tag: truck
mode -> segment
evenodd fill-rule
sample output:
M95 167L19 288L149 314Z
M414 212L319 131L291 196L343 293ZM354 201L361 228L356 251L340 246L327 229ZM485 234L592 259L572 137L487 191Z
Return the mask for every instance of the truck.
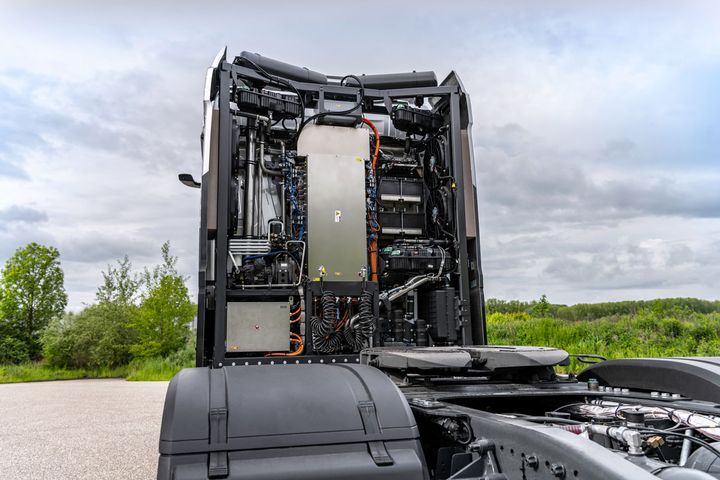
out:
M329 75L245 51L230 60L223 48L207 71L203 101L202 178L181 173L180 182L201 190L196 367L182 370L169 383L162 420L157 476L158 480L243 479L263 480L342 479L363 480L720 479L720 358L606 359L592 355L574 355L588 366L576 375L566 371L571 355L559 348L487 345L471 104L459 76L453 71L440 82L432 71L359 75Z

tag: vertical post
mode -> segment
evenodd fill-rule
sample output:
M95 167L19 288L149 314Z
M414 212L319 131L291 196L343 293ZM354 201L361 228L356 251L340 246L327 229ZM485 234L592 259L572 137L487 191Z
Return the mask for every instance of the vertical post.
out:
M201 215L199 233L198 297L197 310L197 319L196 332L197 336L196 347L196 366L199 367L205 366L205 329L207 317L206 311L207 307L206 302L206 296L207 282L206 273L207 269L208 247L209 243L207 225L207 209L208 183L207 178L202 178L201 185ZM208 177L208 173L203 176Z
M479 298L475 299L471 299L471 308L474 304L475 315L472 319L473 344L478 345L488 345L487 334L487 327L484 290L484 281L482 269L481 253L479 231L479 222L477 204L477 190L473 184L473 196L475 204L475 209L476 225L478 225L476 238L471 242L475 252L475 269L476 273L475 278L476 285L472 286L471 292L476 291Z
M460 125L461 125L460 114L459 90L450 94L450 116L451 124L450 135L452 158L452 174L456 185L455 198L455 221L459 248L458 252L460 269L459 287L459 310L462 332L462 340L464 345L471 345L475 339L472 338L470 307L470 298L469 279L465 269L469 269L466 235L466 228L464 194L465 182L463 175L463 162Z
M227 290L228 232L228 226L230 203L229 193L231 169L231 135L232 121L229 108L230 98L230 66L224 61L219 68L219 117L218 144L217 227L216 253L215 258L216 264L215 269L216 281L214 330L213 367L221 367L225 356L226 322L227 310L226 300Z

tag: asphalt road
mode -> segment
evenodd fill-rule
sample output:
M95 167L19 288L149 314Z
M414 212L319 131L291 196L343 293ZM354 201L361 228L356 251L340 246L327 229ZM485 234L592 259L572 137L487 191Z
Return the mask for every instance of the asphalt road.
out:
M160 424L167 382L131 382L113 380L81 380L0 385L0 479L24 480L29 479L75 480L86 479L152 479L156 476L157 454Z

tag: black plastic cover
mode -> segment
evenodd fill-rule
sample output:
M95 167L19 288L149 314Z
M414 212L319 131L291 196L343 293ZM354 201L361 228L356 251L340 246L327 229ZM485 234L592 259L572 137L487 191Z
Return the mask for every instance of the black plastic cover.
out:
M435 132L441 128L443 124L442 116L431 111L413 108L405 105L401 105L394 108L391 117L393 124L397 129L408 133L417 134L423 134Z
M429 273L438 273L442 263L443 271L451 269L453 264L453 258L448 254L443 252L440 246L418 244L402 243L396 243L381 249L380 254L383 261L383 272L411 274L413 275Z
M375 368L359 365L303 365L228 366L212 371L208 368L184 369L170 381L165 403L160 438L158 479L207 478L210 451L227 453L228 479L303 479L338 478L361 479L390 478L427 479L415 421L404 397L388 377ZM211 417L211 385L217 400L218 395L227 402L222 432L226 437L210 442L214 422ZM391 460L384 459L385 451ZM295 457L283 461L281 457ZM195 476L200 471L206 476Z
M235 96L235 101L237 105L241 110L266 115L272 113L273 117L286 118L294 118L300 116L301 110L300 103L296 100L287 96L282 95L269 92L261 92L244 89L237 89Z
M425 319L429 328L429 333L433 340L440 341L456 341L458 336L456 322L455 289L451 287L444 288L425 292L420 296L419 311L420 316Z
M582 381L586 381L591 378L597 378L602 385L652 391L675 393L680 394L695 400L702 400L720 403L720 357L692 357L688 358L643 358L610 360L599 362L583 370L577 377Z

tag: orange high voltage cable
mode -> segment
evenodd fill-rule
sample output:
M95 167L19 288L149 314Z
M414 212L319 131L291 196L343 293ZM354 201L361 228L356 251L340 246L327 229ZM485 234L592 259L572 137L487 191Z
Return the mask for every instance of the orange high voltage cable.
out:
M291 338L290 342L298 345L295 351L289 353L277 352L270 353L265 355L265 357L280 356L295 356L299 355L303 352L304 348L304 344L301 337L294 333L290 333Z
M373 123L368 118L361 118L362 123L368 125L372 130L375 136L375 147L372 161L371 163L373 175L375 174L378 155L380 147L380 137L379 132ZM370 281L378 281L377 268L377 239L372 239L370 243L370 256L371 274ZM374 226L371 225L371 232L375 232Z
M362 122L370 127L373 132L375 136L375 146L373 158L372 163L372 169L375 173L377 159L378 157L380 145L380 137L379 132L373 123L368 119L363 117L361 120Z
M292 324L299 322L302 317L301 312L301 307L298 307L295 311L290 313L290 317L292 320L289 322ZM296 316L297 314L297 318L292 319L292 318Z

